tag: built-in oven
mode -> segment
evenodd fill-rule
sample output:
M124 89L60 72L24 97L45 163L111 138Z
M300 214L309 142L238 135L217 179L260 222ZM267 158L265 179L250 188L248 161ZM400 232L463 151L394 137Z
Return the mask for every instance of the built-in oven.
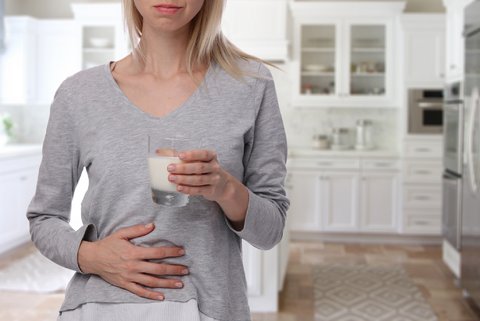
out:
M441 134L443 131L443 89L410 89L408 93L409 99L408 128L409 134Z

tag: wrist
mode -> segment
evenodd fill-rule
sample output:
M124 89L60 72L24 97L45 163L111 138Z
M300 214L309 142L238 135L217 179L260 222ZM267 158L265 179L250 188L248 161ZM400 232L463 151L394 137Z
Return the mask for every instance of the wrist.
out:
M82 241L79 248L78 253L77 259L78 265L82 273L87 274L94 274L93 268L91 263L94 261L91 259L92 253L95 253L95 246L94 242L86 241Z

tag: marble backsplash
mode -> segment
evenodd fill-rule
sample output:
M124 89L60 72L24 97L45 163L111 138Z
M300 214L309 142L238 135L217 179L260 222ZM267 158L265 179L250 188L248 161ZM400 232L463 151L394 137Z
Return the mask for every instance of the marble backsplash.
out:
M353 138L355 134L356 122L359 119L367 119L372 121L372 140L377 149L391 151L397 151L399 147L398 124L399 111L390 109L366 108L321 108L317 109L305 108L285 108L282 111L288 142L290 147L310 148L312 143L312 137L316 134L323 134L330 135L333 127L346 127L353 131Z

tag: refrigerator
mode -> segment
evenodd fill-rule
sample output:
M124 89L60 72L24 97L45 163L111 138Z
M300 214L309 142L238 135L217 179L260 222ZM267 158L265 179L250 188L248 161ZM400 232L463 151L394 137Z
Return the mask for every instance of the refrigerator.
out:
M465 9L465 27L464 31L465 43L465 77L464 81L465 133L465 144L463 162L463 187L462 191L463 205L461 240L461 285L476 305L480 307L480 0L476 0Z

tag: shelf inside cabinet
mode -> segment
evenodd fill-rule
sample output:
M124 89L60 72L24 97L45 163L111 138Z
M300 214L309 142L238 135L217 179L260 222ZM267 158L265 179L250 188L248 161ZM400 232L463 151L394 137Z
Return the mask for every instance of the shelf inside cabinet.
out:
M302 52L305 53L335 53L335 48L330 48L324 47L326 48L308 47L304 47L303 49L302 47Z
M383 73L352 73L352 76L355 77L382 77L386 75Z

